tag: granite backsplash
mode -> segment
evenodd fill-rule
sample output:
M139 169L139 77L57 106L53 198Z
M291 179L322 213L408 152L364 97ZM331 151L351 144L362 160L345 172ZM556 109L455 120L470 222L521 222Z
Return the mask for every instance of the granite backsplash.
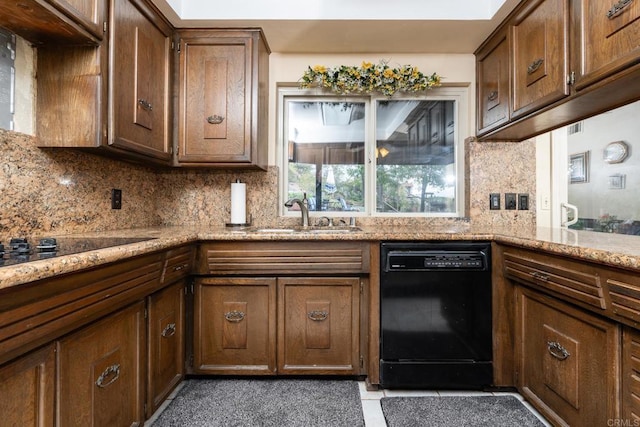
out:
M170 169L154 169L81 152L64 149L44 150L36 147L35 137L0 129L0 154L2 161L0 172L0 242L16 236L67 234L71 233L186 224L219 226L230 220L230 183L238 179L247 183L247 212L251 214L255 225L290 224L298 219L278 217L278 168L271 166L267 172ZM535 227L535 162L535 146L533 141L518 143L479 143L469 139L466 143L466 179L468 219L438 218L358 218L362 225L442 225L450 222L469 221L478 227L512 227L518 229ZM529 193L530 197L530 211L489 211L488 206L489 195L493 192ZM110 200L112 187L122 189L122 210L111 210Z

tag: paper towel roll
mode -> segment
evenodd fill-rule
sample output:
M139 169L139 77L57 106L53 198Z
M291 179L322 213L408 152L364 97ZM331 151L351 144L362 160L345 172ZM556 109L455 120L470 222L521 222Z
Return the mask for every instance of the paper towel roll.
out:
M238 181L231 184L231 224L245 224L247 219L246 212L246 184Z

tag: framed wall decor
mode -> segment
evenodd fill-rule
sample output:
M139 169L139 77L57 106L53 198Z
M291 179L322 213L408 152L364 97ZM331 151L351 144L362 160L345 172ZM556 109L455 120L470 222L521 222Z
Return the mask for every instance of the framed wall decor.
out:
M625 181L626 175L624 174L616 174L609 176L609 189L624 189L625 187Z
M578 153L570 155L569 162L570 179L570 183L584 183L589 182L589 165L590 151L585 151L587 152Z

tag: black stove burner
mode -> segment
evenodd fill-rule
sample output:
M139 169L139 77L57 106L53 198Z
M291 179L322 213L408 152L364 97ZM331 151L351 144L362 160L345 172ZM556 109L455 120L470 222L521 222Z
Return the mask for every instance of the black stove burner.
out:
M143 241L152 240L152 238L145 238L135 237L131 238L125 237L91 238L70 238L72 237L50 238L49 237L39 239L39 244L35 246L35 251L31 246L27 238L12 238L8 247L0 243L0 266L8 266L36 260L47 259L59 256L69 255L94 250L124 245Z

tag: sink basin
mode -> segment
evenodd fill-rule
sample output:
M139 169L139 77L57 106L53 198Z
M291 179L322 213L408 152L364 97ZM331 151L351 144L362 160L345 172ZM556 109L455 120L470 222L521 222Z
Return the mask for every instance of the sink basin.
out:
M280 228L254 228L249 231L257 233L278 234L306 233L313 234L341 234L362 231L359 227L343 226L324 227L314 226L308 227Z
M301 230L301 231L310 233L314 234L318 234L345 233L349 233L353 232L362 231L359 227L333 227L312 228L305 230Z
M296 230L292 228L256 228L249 231L260 233L292 233L296 232Z

